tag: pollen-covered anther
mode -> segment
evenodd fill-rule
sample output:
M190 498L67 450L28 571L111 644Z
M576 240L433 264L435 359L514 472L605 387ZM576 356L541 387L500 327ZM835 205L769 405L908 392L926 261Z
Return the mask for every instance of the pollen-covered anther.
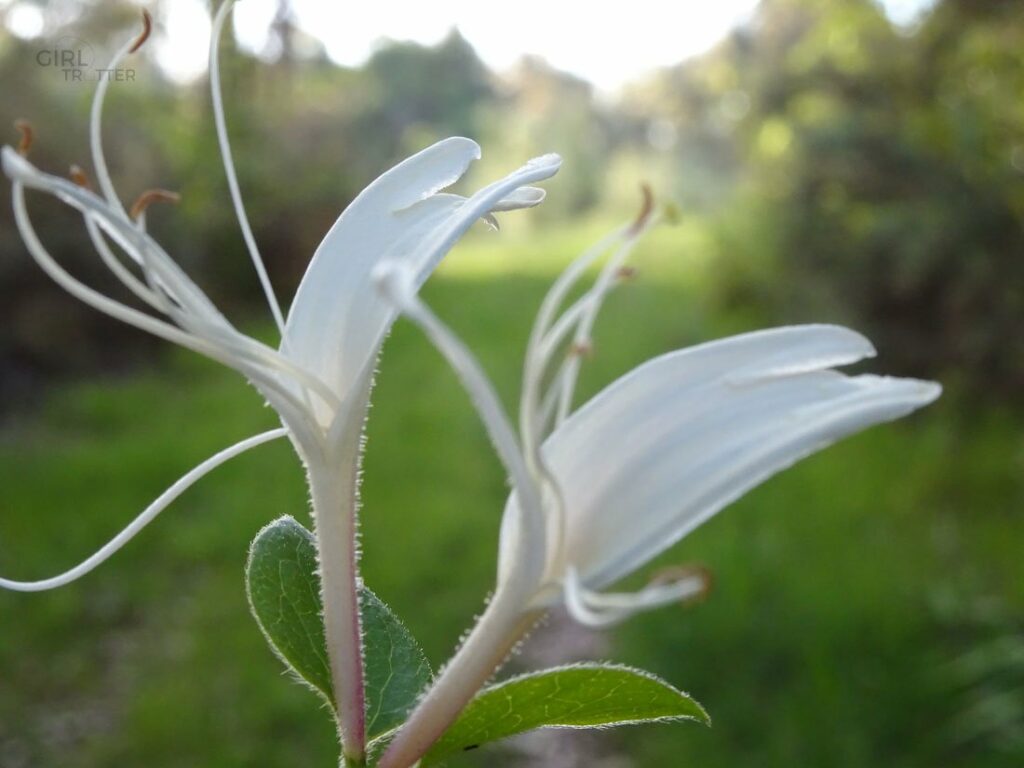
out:
M177 204L181 199L179 194L168 190L158 188L145 191L138 197L131 207L129 213L132 219L138 219L152 203L170 203Z
M135 41L128 53L135 53L146 41L150 37L152 30L152 18L148 11L144 10L142 11L143 21L143 30Z
M635 267L629 266L622 266L617 269L615 275L616 279L623 282L632 280L637 276L638 271Z
M680 602L687 604L694 602L700 602L706 599L713 589L715 581L713 571L702 565L696 564L684 566L670 566L657 571L650 582L650 586L657 586L692 581L694 585L694 591L683 597Z
M641 183L641 189L642 201L640 210L637 217L631 225L629 231L630 235L638 235L646 224L654 211L654 196L650 185L646 183Z
M27 156L30 150L34 140L34 131L30 122L23 119L19 119L14 122L14 126L21 136L17 150L20 155Z
M80 166L76 164L72 164L69 169L69 177L74 183L83 188L88 189L92 189L92 185L88 176Z

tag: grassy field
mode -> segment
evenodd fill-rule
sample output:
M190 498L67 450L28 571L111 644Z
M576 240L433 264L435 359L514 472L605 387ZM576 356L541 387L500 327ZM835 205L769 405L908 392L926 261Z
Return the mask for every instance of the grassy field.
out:
M992 407L967 406L953 394L910 420L856 437L774 479L694 534L655 565L698 561L715 571L717 588L701 606L643 615L611 634L610 657L649 668L698 697L716 720L711 730L691 725L642 727L597 737L607 755L629 755L637 766L720 768L1012 766L1021 765L1024 601L1023 428L1019 418ZM335 734L314 697L284 677L247 613L241 575L247 544L262 524L283 513L306 516L302 474L287 444L273 444L241 457L204 480L106 566L71 587L39 595L0 594L0 766L309 767L334 764ZM273 424L272 415L233 374L183 354L172 354L153 369L122 379L80 383L51 393L36 412L11 418L0 433L0 573L21 579L50 575L90 553L182 472L224 445ZM415 330L400 323L387 344L368 429L362 529L366 581L405 618L435 663L443 662L490 589L505 480L455 378ZM479 352L509 403L516 394L520 356L533 312L553 273L592 233L580 231L530 241L476 237L430 285L426 295ZM638 255L641 278L619 292L606 309L583 386L589 392L654 353L753 326L750 319L720 312L707 297L714 270L682 255L699 244L699 231L662 233ZM461 765L492 765L497 753L467 756Z

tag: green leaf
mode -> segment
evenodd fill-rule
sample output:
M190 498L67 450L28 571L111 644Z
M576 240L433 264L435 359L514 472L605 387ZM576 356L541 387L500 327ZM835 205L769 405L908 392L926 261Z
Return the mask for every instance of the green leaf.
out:
M253 614L272 648L293 671L334 706L332 685L324 632L315 540L312 533L292 518L285 515L262 529L252 544L247 569L247 589ZM388 732L403 722L419 694L430 682L432 673L425 656L413 636L386 604L365 586L360 593L360 607L363 630L367 739L371 740Z
M581 664L523 675L485 689L468 705L457 720L430 750L422 761L421 766L434 765L450 756L486 743L542 727L566 727L571 728L604 727L655 721L694 720L710 725L710 719L702 707L690 697L651 674L622 666L595 664Z
M366 697L366 736L369 741L388 732L404 722L420 694L432 680L432 672L429 663L414 637L390 608L368 589L361 590L361 616L362 620Z
M251 610L272 649L297 675L325 698L334 707L332 683L324 633L315 541L312 534L290 516L284 516L269 524L258 533L251 546L246 572L247 591Z

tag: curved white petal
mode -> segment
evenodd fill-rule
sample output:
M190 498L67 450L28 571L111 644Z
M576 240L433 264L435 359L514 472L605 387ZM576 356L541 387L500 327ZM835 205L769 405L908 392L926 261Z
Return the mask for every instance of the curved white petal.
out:
M605 628L621 622L643 611L650 610L674 603L687 601L705 594L708 588L707 574L697 571L687 572L676 578L651 583L641 590L633 593L599 593L584 586L575 567L569 566L565 575L563 593L567 611L577 621L593 628Z
M490 208L490 212L504 212L535 207L541 203L546 198L546 191L541 188L525 186L514 191L501 199Z
M569 563L576 566L588 588L598 589L631 572L749 490L792 463L860 429L901 416L937 398L940 387L929 382L868 376L848 377L826 368L849 363L874 353L870 343L860 335L836 326L797 326L737 336L666 355L646 363L610 386L568 419L544 444L544 457L560 484L566 511L565 547L558 562L549 561L549 579Z
M473 160L479 157L479 147L467 138L451 138L436 144L399 164L367 187L344 212L321 243L299 287L287 323L290 356L332 386L342 397L364 376L394 316L394 311L372 288L369 277L374 266L385 259L407 264L415 275L418 288L448 250L474 221L499 205L508 209L537 204L540 195L520 188L554 174L559 163L549 157L532 162L467 199L456 195L437 193L460 178Z

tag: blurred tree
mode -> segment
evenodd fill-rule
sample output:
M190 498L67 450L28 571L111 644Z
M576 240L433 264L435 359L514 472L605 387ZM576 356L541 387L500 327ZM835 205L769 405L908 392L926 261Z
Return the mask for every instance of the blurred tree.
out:
M478 135L478 109L493 96L490 73L469 44L455 28L437 46L429 47L410 42L390 43L379 49L366 64L365 71L370 97L358 119L357 140L375 156L396 160L437 137L451 135Z
M612 147L610 135L611 110L603 109L596 103L592 86L586 81L555 69L539 57L524 57L503 83L501 108L491 112L488 134L494 137L498 155L510 162L520 162L526 158L549 152L558 152L563 158L564 164L552 193L533 218L543 220L563 220L593 206L602 196L604 174Z
M956 367L978 388L1012 392L1024 379L1024 207L1024 5L1018 2L943 1L915 28L896 28L872 0L763 0L752 22L708 54L666 72L645 91L633 91L633 113L650 119L648 139L653 144L668 135L678 170L675 190L686 203L707 208L721 220L723 244L758 265L732 263L732 280L725 283L735 301L762 298L784 321L829 318L854 322L876 339L887 359L906 372L932 376Z

